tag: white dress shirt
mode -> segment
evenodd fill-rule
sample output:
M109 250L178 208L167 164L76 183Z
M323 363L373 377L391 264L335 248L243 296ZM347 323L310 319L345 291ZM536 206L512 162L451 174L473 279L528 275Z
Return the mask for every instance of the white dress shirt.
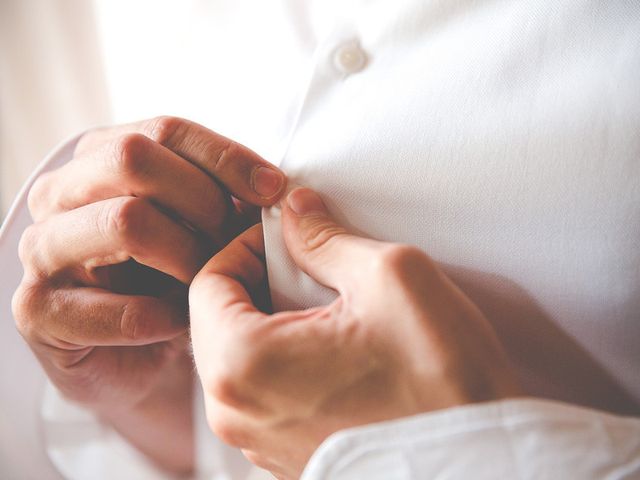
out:
M117 2L100 2L105 58L117 121L168 113L183 115L244 143L284 169L293 181L319 190L336 216L360 232L380 239L416 244L430 254L477 304L494 325L529 394L617 412L636 412L640 393L640 248L640 88L640 6L630 1L471 1L425 2L421 0L367 1L195 2L141 2L136 5L158 13L141 40L131 42L141 25ZM550 401L511 400L442 411L337 433L321 446L307 467L304 478L637 478L640 474L640 421ZM50 391L40 426L32 416L42 397L43 377L23 345L12 344L9 354L35 373L22 414L29 416L30 441L41 442L43 424L50 458L68 478L82 478L99 457L105 466L90 477L114 478L109 461L124 444L82 411L75 414ZM281 240L277 208L263 213L271 294L277 309L308 307L329 301L333 296L294 267ZM10 321L9 298L20 278L15 244L28 220L23 192L6 224L0 242L3 259L2 294L3 335ZM241 479L248 474L227 448L202 433L201 474ZM135 478L156 478L159 472L132 451L118 464ZM72 142L54 154L42 168L51 169L71 158ZM81 441L70 431L73 417L83 432L94 431ZM13 430L21 420L0 418ZM69 421L52 426L63 411Z

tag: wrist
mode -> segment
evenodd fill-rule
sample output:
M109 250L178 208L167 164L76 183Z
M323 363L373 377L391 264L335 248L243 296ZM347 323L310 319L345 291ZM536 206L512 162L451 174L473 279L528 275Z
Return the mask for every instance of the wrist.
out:
M97 412L102 421L108 424L130 443L162 469L175 474L192 474L195 467L195 446L193 422L193 367L189 355L184 355L163 373L162 379L151 391L135 404L120 408L101 409Z

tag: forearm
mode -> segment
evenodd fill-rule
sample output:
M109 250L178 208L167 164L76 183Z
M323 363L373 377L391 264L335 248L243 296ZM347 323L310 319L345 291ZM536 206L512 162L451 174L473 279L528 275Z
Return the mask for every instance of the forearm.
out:
M186 356L169 370L161 383L154 389L152 393L133 409L111 410L99 413L102 420L112 426L116 431L160 468L168 473L187 476L195 471L195 452L193 420L193 369L190 357Z

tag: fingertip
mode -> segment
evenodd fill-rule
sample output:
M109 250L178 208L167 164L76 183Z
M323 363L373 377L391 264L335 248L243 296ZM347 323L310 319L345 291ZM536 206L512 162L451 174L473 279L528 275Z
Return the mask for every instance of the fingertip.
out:
M281 210L281 216L283 236L289 248L298 240L301 234L303 237L305 232L312 224L316 224L319 220L322 223L330 219L330 215L324 202L318 193L307 187L296 186L287 192L279 202L279 206Z
M300 187L292 190L282 202L282 234L287 249L296 265L318 282L340 292L347 291L345 279L352 278L359 266L367 263L371 248L371 240L354 235L333 217L319 194L311 189L304 187Z
M288 192L286 196L281 200L280 204L282 211L282 233L287 247L294 257L302 244L306 244L309 239L314 244L313 237L324 236L325 231L331 233L343 228L336 225L320 195L312 189L305 187L296 187Z
M274 166L259 165L253 168L250 180L251 187L255 193L259 196L263 205L271 205L277 202L281 197L285 189L287 183L287 179L285 174Z
M309 188L303 187L297 187L289 192L284 202L294 215L301 217L312 215L320 215L325 216L329 214L326 206L319 194Z

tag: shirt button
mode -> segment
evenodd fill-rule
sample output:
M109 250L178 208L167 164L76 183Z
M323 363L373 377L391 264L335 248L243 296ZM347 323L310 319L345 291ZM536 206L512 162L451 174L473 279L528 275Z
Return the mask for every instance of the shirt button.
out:
M366 54L356 42L350 42L337 47L333 55L334 66L335 66L337 70L345 74L352 74L358 72L363 69L366 64L367 60Z

